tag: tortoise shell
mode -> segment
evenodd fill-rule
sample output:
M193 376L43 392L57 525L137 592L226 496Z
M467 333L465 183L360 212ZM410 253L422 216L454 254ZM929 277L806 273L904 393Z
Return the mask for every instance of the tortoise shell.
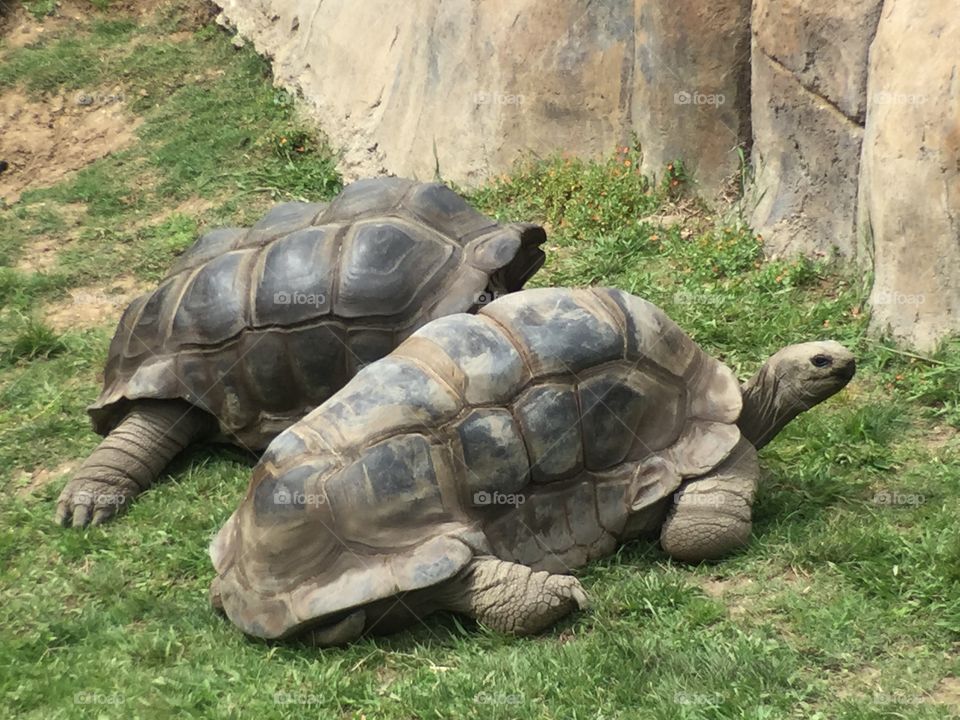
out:
M334 393L364 365L387 354L413 331L435 317L470 310L481 303L494 275L503 291L516 291L543 263L544 232L539 226L523 224L502 225L471 208L460 196L441 184L423 184L398 178L379 178L352 183L328 206L309 203L288 203L275 207L251 228L220 228L205 235L183 255L157 289L134 300L123 314L109 350L103 392L89 410L96 431L106 435L122 418L131 400L181 398L211 413L219 422L219 438L261 450L276 434Z
M706 474L728 457L739 439L740 390L731 369L706 354L656 306L616 289L549 289L527 290L497 299L474 315L459 314L433 321L409 337L391 355L365 368L337 394L274 440L255 469L246 496L210 546L226 614L248 634L270 638L288 636L314 622L327 623L362 605L443 582L461 570L475 554L488 554L550 572L563 572L610 553L620 543L659 528L672 496L684 479Z

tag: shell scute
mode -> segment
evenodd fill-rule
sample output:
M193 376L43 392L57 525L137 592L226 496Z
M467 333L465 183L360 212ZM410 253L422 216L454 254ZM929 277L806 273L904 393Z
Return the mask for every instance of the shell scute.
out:
M575 474L583 466L583 452L580 429L580 414L574 389L570 384L544 384L533 386L518 398L514 408L527 444L531 467L532 482L549 482Z

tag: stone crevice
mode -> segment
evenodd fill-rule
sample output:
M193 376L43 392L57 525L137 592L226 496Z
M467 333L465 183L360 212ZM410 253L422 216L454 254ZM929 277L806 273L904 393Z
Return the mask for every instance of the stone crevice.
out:
M834 102L803 82L797 77L797 73L769 54L761 47L757 46L757 51L781 73L787 76L802 90L816 101L824 105L836 115L840 119L862 130L864 129L864 123L860 122L856 116L852 116L846 113Z

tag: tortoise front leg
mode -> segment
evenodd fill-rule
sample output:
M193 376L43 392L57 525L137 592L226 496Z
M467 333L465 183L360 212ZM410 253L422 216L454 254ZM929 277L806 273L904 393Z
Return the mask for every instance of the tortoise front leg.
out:
M59 497L55 519L60 525L78 527L99 524L114 516L135 497L151 486L172 458L188 445L201 437L212 424L212 418L205 412L181 400L152 400L138 402L129 413L84 462L76 474L67 484Z
M691 562L718 559L748 544L752 524L751 510L759 476L759 467L755 448L742 437L727 459L711 473L686 481L674 495L674 502L661 531L660 542L664 550L677 560Z
M303 640L317 647L340 647L345 646L359 639L363 633L367 620L365 611L361 609L356 611L334 624L316 627L309 630L302 636Z
M504 561L491 557L477 557L456 577L438 587L445 608L474 618L484 625L499 632L524 635L540 632L573 611L586 608L589 604L587 596L579 581L572 576L552 574L545 571L535 571L525 565Z

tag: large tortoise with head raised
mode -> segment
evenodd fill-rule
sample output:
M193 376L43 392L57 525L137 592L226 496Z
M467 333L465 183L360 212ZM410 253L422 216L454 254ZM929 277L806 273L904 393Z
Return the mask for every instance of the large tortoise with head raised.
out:
M497 629L519 633L535 632L587 601L579 582L567 573L639 536L657 537L668 554L687 562L719 557L747 543L758 470L756 451L793 417L843 388L854 374L854 358L837 342L814 342L790 346L776 353L741 390L730 368L709 356L657 307L641 299L615 289L539 289L510 294L482 308L477 315L456 315L428 323L387 357L367 367L324 404L275 439L255 469L245 498L214 539L210 552L217 572L210 598L248 635L276 639L307 631L320 644L346 643L363 633L393 630L440 608L467 614Z
M311 203L288 203L275 207L251 228L223 228L206 234L182 256L158 289L134 300L122 316L109 351L102 394L89 409L96 432L107 436L64 489L57 508L58 521L76 526L102 522L150 484L179 450L200 437L208 437L261 451L275 435L329 397L366 364L387 354L414 330L436 317L473 310L492 296L518 290L543 264L544 229L525 223L503 225L476 211L445 185L382 177L352 183L328 206Z

